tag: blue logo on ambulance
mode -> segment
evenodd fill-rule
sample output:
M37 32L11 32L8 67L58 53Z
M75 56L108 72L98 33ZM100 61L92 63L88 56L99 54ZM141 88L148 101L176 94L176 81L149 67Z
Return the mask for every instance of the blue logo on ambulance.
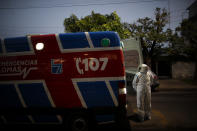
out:
M61 59L51 59L51 73L54 74L62 74L63 72L63 67L62 69L63 64L63 60Z

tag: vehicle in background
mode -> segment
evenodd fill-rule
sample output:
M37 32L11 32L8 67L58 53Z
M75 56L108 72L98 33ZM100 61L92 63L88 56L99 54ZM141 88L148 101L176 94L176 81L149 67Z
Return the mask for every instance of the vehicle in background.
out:
M148 73L149 72L152 76L153 80L153 82L151 86L151 91L155 91L159 89L159 85L160 85L158 77L153 71L149 69Z

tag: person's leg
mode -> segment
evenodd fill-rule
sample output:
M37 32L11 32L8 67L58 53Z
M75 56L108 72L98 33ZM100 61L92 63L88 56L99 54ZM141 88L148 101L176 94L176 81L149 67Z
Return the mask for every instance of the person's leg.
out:
M145 95L144 99L145 97L144 102L145 100L144 104L145 114L145 118L143 119L148 120L152 119L151 118L151 89L148 88L147 93L146 91Z
M143 122L144 120L145 113L144 110L144 93L141 91L137 91L137 112L139 121Z

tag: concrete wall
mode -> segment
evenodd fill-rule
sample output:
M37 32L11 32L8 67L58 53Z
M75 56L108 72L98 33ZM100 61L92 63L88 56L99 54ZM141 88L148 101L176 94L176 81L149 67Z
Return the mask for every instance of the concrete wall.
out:
M177 79L189 79L194 77L195 65L195 63L193 62L175 62L177 63L173 63L172 66L172 78Z

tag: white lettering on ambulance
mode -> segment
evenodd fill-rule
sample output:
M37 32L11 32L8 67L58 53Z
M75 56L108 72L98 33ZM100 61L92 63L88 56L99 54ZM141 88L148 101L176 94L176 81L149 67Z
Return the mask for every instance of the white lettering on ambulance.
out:
M89 63L89 66L92 71L97 71L99 68L99 64L100 66L98 59L94 58L92 58Z
M29 73L31 70L35 70L38 68L34 66L37 66L37 60L15 60L13 61L1 61L0 64L0 76L18 76L22 75L24 80L25 77L26 79L26 77Z
M87 71L85 72L89 71L89 69L92 71L96 71L101 70L99 71L104 71L106 67L108 62L108 58L104 57L106 58L98 58L100 59L94 58L86 58L81 60L81 58L76 58L76 67L79 74L84 74L84 71ZM79 64L81 63L81 64L85 66L83 67L80 68Z
M102 66L101 67L102 72L106 67L108 62L108 58L100 58L99 60L103 62Z

